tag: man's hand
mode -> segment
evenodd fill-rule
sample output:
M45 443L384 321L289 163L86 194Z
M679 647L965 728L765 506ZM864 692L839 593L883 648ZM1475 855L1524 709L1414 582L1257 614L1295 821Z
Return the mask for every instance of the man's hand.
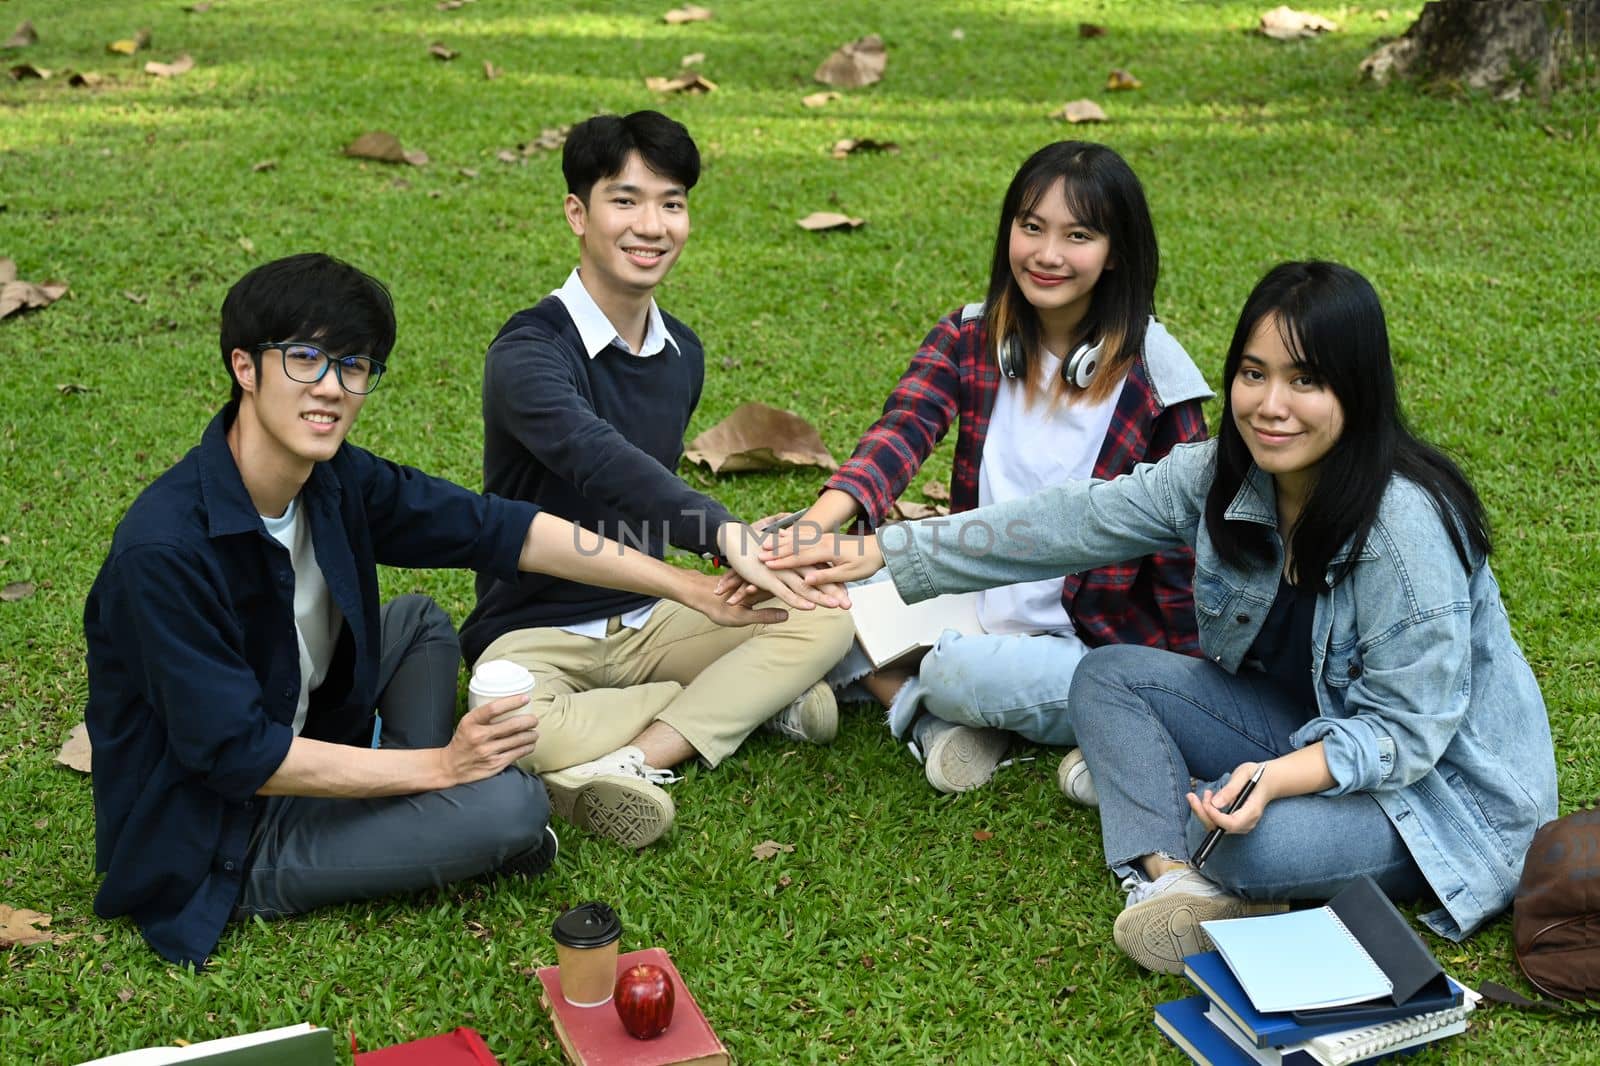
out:
M884 561L877 535L820 534L797 527L778 534L776 540L761 550L759 557L768 568L775 571L805 573L804 582L813 587L822 586L842 590L844 583L869 577L883 567Z
M776 607L754 608L736 598L732 600L721 590L727 579L685 570L683 589L675 594L673 598L706 616L719 625L733 627L757 624L776 624L787 620L788 612Z
M773 571L761 562L761 536L742 523L726 523L717 531L717 544L730 569L746 582L781 600L790 607L808 611L816 606L847 606L847 600L830 588L819 588L809 583L801 574Z
M506 697L486 703L467 713L460 721L448 745L437 750L444 779L452 786L492 777L534 751L538 740L538 717L531 712L510 714L527 706L529 698L526 694Z

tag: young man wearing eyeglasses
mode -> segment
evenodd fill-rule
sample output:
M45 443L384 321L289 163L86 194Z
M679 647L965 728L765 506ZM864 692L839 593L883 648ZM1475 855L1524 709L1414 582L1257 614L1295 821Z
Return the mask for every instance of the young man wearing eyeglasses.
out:
M376 279L322 254L276 260L251 271L226 295L220 347L234 393L193 450L141 493L122 520L84 608L90 691L86 716L95 757L96 866L105 877L94 906L101 916L131 915L154 950L172 961L203 964L233 915L281 916L331 903L429 887L496 870L540 874L555 857L547 797L539 780L513 765L538 749L538 721L523 695L494 700L455 720L459 650L451 619L426 596L403 596L379 606L377 566L465 567L508 580L527 570L679 600L730 626L780 621L783 611L729 608L713 594L714 579L603 540L525 502L480 496L345 443L361 409L383 376L396 329L389 294ZM374 707L381 716L381 741L375 745Z
M747 529L716 501L676 477L685 431L702 392L705 355L694 331L656 306L654 292L678 258L689 235L689 193L699 177L699 151L683 125L655 111L593 117L570 130L563 149L564 217L579 243L579 264L561 288L509 319L487 352L483 386L485 489L533 503L658 556L671 546L698 554L727 556L744 542ZM542 774L558 816L631 848L650 844L672 825L676 804L659 785L675 780L670 768L696 756L714 767L763 722L795 739L827 744L838 729L835 697L819 679L846 652L854 631L846 613L826 606L793 615L784 626L724 632L694 611L639 595L614 593L580 581L532 577L509 581L487 573L478 577L478 603L460 632L468 661L505 658L520 663L539 679L533 694L545 739L520 765Z

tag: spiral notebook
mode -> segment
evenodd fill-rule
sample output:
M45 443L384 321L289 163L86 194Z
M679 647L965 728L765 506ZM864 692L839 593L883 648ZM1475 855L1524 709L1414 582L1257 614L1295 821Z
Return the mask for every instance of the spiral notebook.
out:
M1204 1017L1217 1030L1231 1040L1238 1049L1263 1066L1281 1066L1313 1060L1320 1066L1347 1066L1376 1056L1396 1053L1462 1033L1467 1029L1466 1014L1474 1008L1471 996L1460 1006L1446 1010L1320 1036L1301 1043L1263 1048L1255 1046L1249 1035L1243 1032L1213 1003L1205 1008Z

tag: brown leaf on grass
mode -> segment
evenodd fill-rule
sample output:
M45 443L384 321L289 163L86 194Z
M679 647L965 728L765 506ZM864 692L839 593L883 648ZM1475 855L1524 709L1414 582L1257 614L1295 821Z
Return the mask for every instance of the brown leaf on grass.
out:
M132 988L124 987L117 994L118 1000L124 1004L130 1002L136 994Z
M1085 98L1068 102L1061 108L1051 114L1051 118L1060 119L1073 124L1107 122L1109 116L1095 101Z
M70 382L65 383L58 383L56 386L58 392L62 395L73 395L86 394L93 391L91 388L80 383Z
M1078 34L1081 39L1089 39L1106 36L1108 30L1103 26L1086 22L1080 22L1078 25Z
M800 227L810 231L821 231L839 229L856 229L865 224L865 220L834 212L814 212L796 221Z
M501 70L490 61L486 59L483 63L483 72L486 80L495 80L500 76Z
M695 22L710 21L714 16L711 10L692 4L686 4L681 8L677 8L667 11L663 17L663 21L670 25L677 25Z
M1142 87L1142 82L1128 71L1120 68L1114 68L1108 73L1106 86L1109 91L1122 91L1138 89Z
M39 67L31 63L22 63L11 66L8 70L9 77L17 81L32 79L44 80L50 78L52 73L51 69Z
M706 58L705 53L702 52L688 53L681 57L680 66L685 67L697 66L704 63Z
M1285 5L1280 6L1262 14L1257 32L1264 36L1279 40L1290 40L1314 37L1322 33L1336 31L1337 24L1321 16L1295 10Z
M55 762L87 775L92 772L92 748L85 723L80 723L72 729L55 757Z
M69 291L67 284L56 282L34 283L17 278L15 263L8 259L0 259L0 320L22 311L47 307Z
M539 135L518 147L523 156L528 156L538 152L560 150L564 145L571 128L569 124L556 127L542 128Z
M276 159L266 159L256 162L251 168L253 173L260 173L277 169L278 163Z
M458 57L459 51L451 48L440 42L432 42L428 48L428 53L435 58L442 61L449 61Z
M831 150L832 157L836 159L843 159L851 154L859 152L884 152L890 154L898 154L900 150L899 144L892 142L882 142L870 139L860 139L844 138L835 142Z
M717 85L697 72L686 72L669 78L649 77L645 79L647 88L652 92L665 93L707 93L717 90Z
M942 482L935 480L927 480L922 487L922 492L928 499L938 502L948 502L951 498L948 487Z
M808 94L801 99L802 106L809 108L819 108L842 97L841 93L829 90Z
M698 435L684 454L690 462L707 466L714 473L725 473L810 467L832 471L839 467L812 425L796 414L751 401L741 405L720 422Z
M148 301L148 296L129 290L124 290L122 294L124 298L137 305L143 305Z
M24 21L17 26L13 33L0 47L9 49L26 47L37 43L38 35L31 21Z
M887 55L883 41L878 34L870 34L842 46L824 60L814 73L814 81L846 88L861 87L875 83L882 78L886 67Z
M445 11L458 9L468 3L474 2L471 0L441 0L436 5L436 10Z
M132 55L138 51L149 46L151 39L151 35L149 29L139 29L132 38L121 39L111 42L107 47L107 51L114 54Z
M795 848L792 844L782 843L769 839L752 847L752 856L759 861L767 861L781 852L790 853L794 852Z
M1390 12L1386 9L1378 9L1371 12L1371 17L1374 21L1381 22L1388 22L1391 16Z
M522 157L516 152L509 149L504 149L496 152L496 158L501 162L514 165L522 162Z
M343 155L389 163L405 163L415 166L426 166L429 161L427 154L419 149L405 150L396 136L385 131L370 131L363 134L344 148Z
M50 942L57 939L57 935L48 929L52 919L50 914L0 904L0 949Z
M190 54L184 53L169 64L153 61L147 62L144 66L144 71L148 74L164 78L179 76L193 69L195 62Z
M984 842L993 839L994 833L991 831L980 829L974 831L972 835L975 841Z
M8 257L0 257L0 283L12 281L17 278L17 267L14 261Z
M931 505L909 500L898 500L891 509L891 516L906 520L918 520L928 518L945 516L950 513L949 508L942 504L935 504Z
M16 602L33 595L36 590L36 585L32 582L12 582L0 589L0 602Z
M213 5L209 2L200 2L184 6L184 11L194 14L201 14L210 11Z
M68 86L83 88L92 88L104 82L104 75L92 72L74 72L67 77Z

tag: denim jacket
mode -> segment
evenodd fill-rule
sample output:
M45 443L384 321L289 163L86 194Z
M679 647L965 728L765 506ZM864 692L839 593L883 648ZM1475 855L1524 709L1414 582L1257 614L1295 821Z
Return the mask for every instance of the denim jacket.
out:
M1432 499L1415 484L1396 477L1387 488L1375 522L1349 573L1316 599L1312 661L1318 714L1292 736L1296 749L1321 740L1334 785L1322 795L1369 792L1384 810L1444 907L1422 916L1430 929L1461 940L1510 904L1533 832L1558 814L1553 742L1538 684L1512 635L1495 580L1486 559L1464 571ZM1205 499L1215 472L1215 441L1177 446L1166 459L1110 481L1084 481L948 518L889 526L879 534L883 554L902 597L909 603L941 594L1045 577L1187 544L1196 552L1195 600L1202 652L1223 670L1237 672L1276 595L1282 559L1241 569L1222 560L1203 522ZM1227 519L1277 528L1276 502L1271 476L1253 468L1226 512ZM1327 578L1353 551L1347 546L1334 560Z

